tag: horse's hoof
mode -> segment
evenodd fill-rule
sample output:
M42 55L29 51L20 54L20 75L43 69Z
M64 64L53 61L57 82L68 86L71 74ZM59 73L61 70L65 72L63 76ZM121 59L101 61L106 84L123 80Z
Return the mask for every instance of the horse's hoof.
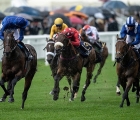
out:
M6 99L4 98L0 98L0 102L5 102Z
M127 102L127 106L130 106L130 101L128 104Z
M84 97L85 96L81 97L81 102L85 101L87 99Z
M54 96L53 99L54 101L58 100L58 96Z
M74 101L74 99L70 98L69 99L70 102Z
M116 92L116 93L119 97L121 94L121 92Z
M14 98L9 98L8 102L10 103L14 102Z

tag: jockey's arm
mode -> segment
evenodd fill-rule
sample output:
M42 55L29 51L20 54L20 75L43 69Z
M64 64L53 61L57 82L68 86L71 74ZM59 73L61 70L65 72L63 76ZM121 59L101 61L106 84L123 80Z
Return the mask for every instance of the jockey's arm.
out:
M120 33L121 38L125 38L127 33L127 31L125 27L126 26L123 26Z
M74 46L79 47L80 45L79 34L77 33L74 34L74 40L73 38L71 42Z
M140 43L140 33L138 33L135 38L135 41L130 44L132 45L136 45Z
M24 38L24 33L25 29L20 29L20 36L18 40L22 41Z

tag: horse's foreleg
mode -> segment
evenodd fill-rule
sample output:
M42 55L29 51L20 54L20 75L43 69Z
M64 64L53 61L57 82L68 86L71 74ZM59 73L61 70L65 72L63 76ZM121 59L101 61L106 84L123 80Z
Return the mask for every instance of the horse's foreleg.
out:
M119 78L116 85L116 94L120 96L121 95L120 88L120 83Z
M68 92L72 93L72 89L71 82L71 78L69 77L67 77L67 79L69 86L69 92L68 91L67 96L68 98L68 93L70 93Z
M12 103L13 101L14 103L14 97L13 96L14 92L14 88L18 80L19 82L20 78L19 77L15 77L11 82L11 88L8 102Z
M75 97L75 95L78 91L79 89L80 81L81 73L77 73L73 78L73 84L72 88L71 97L70 101L73 101Z
M0 97L0 102L4 102L9 94L8 90L6 88L3 80L1 80L0 83L0 85L4 91L5 92L3 96L2 97L1 99ZM9 85L9 84L8 83L8 85ZM8 87L8 86L7 85L7 87Z
M59 87L59 82L62 78L62 75L61 77L58 73L54 78L54 82L53 95L53 100L57 100L59 97L60 88Z
M81 101L85 101L86 97L85 99L85 94L87 89L91 82L92 74L92 72L94 68L94 66L91 66L87 68L87 75L85 85L84 85L81 97Z
M124 93L122 97L122 101L120 107L123 107L124 101L126 98L127 106L130 106L130 103L128 95L129 91L130 90L134 80L134 78L130 77L132 78L128 78L127 83L126 85L126 82L121 83L122 86L124 90Z

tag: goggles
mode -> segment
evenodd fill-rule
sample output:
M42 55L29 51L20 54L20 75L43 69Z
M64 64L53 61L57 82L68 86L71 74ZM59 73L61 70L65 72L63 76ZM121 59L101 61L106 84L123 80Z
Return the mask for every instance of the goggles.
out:
M62 27L62 24L56 24L56 27Z
M135 27L135 25L126 25L129 27Z

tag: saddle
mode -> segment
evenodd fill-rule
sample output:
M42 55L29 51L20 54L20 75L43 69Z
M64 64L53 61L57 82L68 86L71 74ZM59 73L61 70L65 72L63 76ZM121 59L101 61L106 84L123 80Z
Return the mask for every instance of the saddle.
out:
M86 58L87 57L88 57L92 48L92 45L90 43L81 41L80 44L79 48L78 46L78 51L82 57Z

